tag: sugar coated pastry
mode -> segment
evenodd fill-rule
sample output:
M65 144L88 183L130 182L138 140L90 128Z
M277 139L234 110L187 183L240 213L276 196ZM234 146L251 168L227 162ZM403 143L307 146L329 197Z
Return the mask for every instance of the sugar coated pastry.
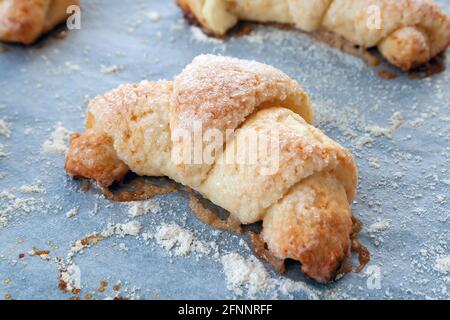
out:
M140 83L124 85L92 100L87 111L86 133L74 135L66 161L66 170L70 175L90 178L105 186L121 180L128 170L143 176L166 176L201 193L205 197L226 210L244 225L263 221L262 237L271 253L279 259L291 258L300 261L303 271L309 276L321 282L333 280L338 269L350 255L353 226L351 204L356 192L357 180L357 169L353 158L349 151L312 126L312 112L308 98L297 82L273 67L252 61L209 55L196 57L173 81L144 81ZM267 143L262 150L249 148L245 140L256 136ZM185 142L199 133L199 127L203 133L199 146ZM202 161L194 161L198 150Z
M189 16L197 21L207 33L217 36L222 36L240 20L263 22L274 22L293 25L297 28L306 32L312 32L320 30L329 31L344 38L354 44L366 48L377 47L383 56L392 64L404 70L408 70L425 63L445 50L450 44L450 18L433 0L282 0L177 0L178 4Z

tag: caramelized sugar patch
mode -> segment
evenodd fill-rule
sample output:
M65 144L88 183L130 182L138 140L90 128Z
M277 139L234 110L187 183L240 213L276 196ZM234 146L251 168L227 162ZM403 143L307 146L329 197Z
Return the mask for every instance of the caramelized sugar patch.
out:
M409 77L412 79L421 80L443 72L446 70L445 56L443 53L432 59L427 63L421 66L415 68L409 72Z
M284 259L280 259L274 256L268 249L266 244L262 238L260 234L249 230L248 234L250 238L252 246L257 256L268 263L270 265L278 272L283 274L286 272L285 263Z
M38 251L34 251L34 255L41 256L43 255L47 255L51 252L47 250L40 250Z
M239 37L246 36L252 33L253 29L252 25L251 25L248 23L242 23L239 27L235 34L235 35Z
M90 246L95 245L99 242L105 239L104 238L101 234L94 234L89 236L88 236L81 240L81 243L83 247L87 247Z
M123 191L117 194L113 193L109 188L102 188L103 192L108 199L119 202L142 201L149 199L155 196L170 193L176 191L176 187L174 183L170 183L164 186L159 186L152 184L148 181L141 178L136 178L132 183L132 191Z
M82 178L81 186L81 190L84 192L88 192L90 189L90 181L87 179Z
M209 225L215 228L223 230L240 234L242 233L242 227L240 222L236 218L231 215L226 220L222 220L216 213L209 209L205 208L195 196L191 195L190 198L189 205L191 209L196 215L198 219L204 223Z
M61 271L60 269L60 274L58 283L58 287L62 292L66 293L68 292L67 288L68 289L69 284L64 280L63 275L64 272L67 272L67 269L62 269Z
M356 217L352 217L353 224L353 228L351 236L351 245L352 251L356 252L358 254L359 258L359 265L355 270L356 273L360 273L370 260L370 253L366 247L361 244L358 240L358 236L363 227L363 223L358 219Z
M397 78L397 75L394 73L390 71L386 70L381 70L379 73L380 78L384 80L393 80Z
M313 38L328 45L333 48L338 49L343 52L359 57L366 61L371 67L375 67L380 64L380 60L368 50L363 47L355 45L351 42L343 37L329 31L320 30L312 33Z

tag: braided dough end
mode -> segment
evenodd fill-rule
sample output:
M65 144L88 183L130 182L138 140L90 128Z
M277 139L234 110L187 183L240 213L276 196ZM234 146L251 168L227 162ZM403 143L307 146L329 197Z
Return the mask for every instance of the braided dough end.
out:
M283 259L289 258L300 261L302 269L309 277L324 283L334 280L337 272L343 262L350 257L351 247L350 235L353 227L351 212L345 189L333 172L317 173L298 184L283 199L268 210L264 219L262 235L270 251L277 257Z
M415 67L426 63L431 59L430 44L427 36L417 28L407 27L398 30L380 43L378 47L383 56L392 64L403 70L409 70Z
M438 4L431 0L333 0L331 5L323 21L323 27L344 37L354 43L365 48L377 47L383 56L392 64L405 71L425 63L447 49L450 44L450 20L447 14L440 8ZM380 27L369 27L371 6L380 10Z
M65 169L69 174L75 177L83 177L95 180L102 186L107 187L114 183L122 180L129 170L127 165L118 159L116 152L113 146L113 140L106 134L93 131L88 131L83 134L73 134L70 148L66 158Z

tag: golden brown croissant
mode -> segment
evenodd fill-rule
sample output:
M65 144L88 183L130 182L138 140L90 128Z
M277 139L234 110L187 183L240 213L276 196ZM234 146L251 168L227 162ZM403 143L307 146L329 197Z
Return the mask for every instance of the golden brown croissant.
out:
M261 22L275 22L295 25L299 29L308 32L319 30L330 31L345 38L354 44L366 48L377 47L383 56L392 64L402 69L407 70L425 63L446 49L450 44L450 19L433 0L282 0L176 0L181 8L191 17L198 21L201 26L211 35L222 36L240 20L245 20Z
M41 35L49 31L62 22L67 18L67 8L71 5L79 5L79 0L0 0L0 41L28 44L34 43Z
M174 81L143 82L123 86L91 101L87 113L86 133L73 137L66 161L66 171L71 175L91 178L106 186L123 178L128 168L139 175L152 176L166 176L198 191L206 198L227 210L244 225L263 220L262 236L272 254L281 259L292 258L300 261L305 274L321 282L332 280L341 264L349 257L351 249L352 218L351 203L356 193L357 169L349 151L332 140L311 125L312 115L308 97L296 82L275 68L255 62L208 55L198 56ZM249 133L270 139L265 152L245 147ZM184 161L194 155L197 145L185 142L198 134L198 128L202 128L200 154L210 156L199 161ZM215 139L206 138L208 130L212 130ZM255 161L248 160L254 155Z

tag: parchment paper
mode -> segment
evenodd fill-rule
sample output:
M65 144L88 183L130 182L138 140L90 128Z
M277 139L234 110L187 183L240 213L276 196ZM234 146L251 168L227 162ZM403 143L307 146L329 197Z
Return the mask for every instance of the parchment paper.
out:
M175 193L158 197L163 211L132 219L127 214L127 206L105 200L97 188L82 193L80 183L67 177L63 169L64 155L49 155L42 152L42 145L59 124L71 131L82 131L86 100L122 84L144 80L170 79L200 53L213 53L257 60L273 65L298 80L311 97L316 115L316 124L334 139L351 149L358 163L360 177L359 192L353 210L366 226L360 238L372 253L372 261L361 274L350 273L338 282L328 285L319 285L305 278L296 264L290 265L287 276L317 292L320 298L377 299L449 298L449 275L436 264L449 255L450 84L448 71L424 80L413 80L384 63L374 70L360 59L337 52L297 31L285 31L256 25L252 34L222 41L204 39L198 31L185 23L179 10L171 1L83 1L82 28L70 32L67 38L59 40L49 36L33 47L1 45L9 51L0 54L0 118L11 124L11 137L0 136L0 141L7 156L0 158L0 190L24 199L35 199L34 210L28 213L13 209L6 226L0 229L0 299L67 299L73 296L58 289L59 265L53 260L57 257L66 258L72 242L96 231L103 231L108 224L139 220L144 231L154 229L161 223L176 223L194 232L200 240L217 241L222 253L237 252L245 256L253 254L238 241L248 237L216 232L197 220L189 210L187 193ZM81 269L82 299L87 292L97 299L114 296L113 284L120 280L123 296L150 299L216 299L237 297L226 285L222 264L214 258L172 257L152 240L148 242L134 237L112 237L74 257L74 263ZM42 181L47 193L22 193L19 187ZM50 251L51 261L27 254L33 248ZM390 70L399 74L395 80L385 81L378 76L379 70ZM68 218L65 214L73 208L79 209L76 217ZM302 291L292 294L297 299L308 298L308 294ZM121 72L103 73L110 66L118 66ZM101 281L109 281L104 293L98 291ZM450 2L442 0L441 4L450 12ZM9 202L3 197L1 201L4 209ZM281 278L275 272L269 271L274 278Z

